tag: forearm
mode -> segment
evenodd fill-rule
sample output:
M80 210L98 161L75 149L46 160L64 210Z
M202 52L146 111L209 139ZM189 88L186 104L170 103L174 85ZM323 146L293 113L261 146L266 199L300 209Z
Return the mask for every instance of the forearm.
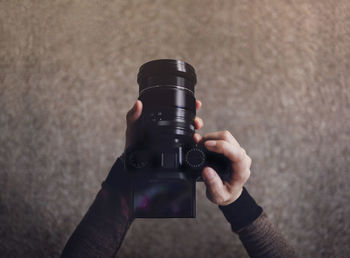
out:
M61 257L113 257L118 250L129 226L128 219L122 214L122 201L105 189L101 189L98 194L94 202L68 241L62 253Z
M292 257L297 257L296 253L279 231L273 225L268 218L265 213L262 213L253 223L249 225L238 231L239 237L248 253L251 257L283 257L287 258Z
M66 244L61 256L62 257L114 257L117 252L132 221L128 204L124 196L117 191L116 188L107 183L108 178L103 184L102 188L97 195L96 198L86 214L75 230ZM114 175L120 173L122 170L120 159L118 159L114 165L109 175L109 179L112 173Z
M227 206L219 206L220 208L231 225L232 231L238 234L241 241L251 258L252 257L284 257L288 258L297 256L293 248L288 243L278 230L271 223L262 209L254 200L244 188L241 196L233 203Z

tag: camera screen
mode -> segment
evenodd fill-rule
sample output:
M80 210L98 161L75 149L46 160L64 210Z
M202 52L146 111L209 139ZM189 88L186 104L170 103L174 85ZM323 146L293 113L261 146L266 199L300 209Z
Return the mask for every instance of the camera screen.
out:
M134 184L134 216L138 218L178 218L182 217L191 218L195 217L195 183L187 180L140 180Z

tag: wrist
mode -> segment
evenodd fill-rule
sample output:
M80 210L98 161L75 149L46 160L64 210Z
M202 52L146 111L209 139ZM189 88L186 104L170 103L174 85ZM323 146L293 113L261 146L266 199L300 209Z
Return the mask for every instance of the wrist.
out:
M230 224L233 231L236 232L242 228L250 224L261 215L263 209L257 204L253 198L243 186L241 193L237 199L231 203L227 205L219 205L220 210L222 211L225 217Z
M125 163L124 161L125 157L125 153L123 152L117 159L110 170L106 178L103 182L102 184L102 188L112 195L124 197L126 199L128 203L130 203L131 185L131 179L127 174L125 170Z
M232 199L225 203L221 204L218 205L223 207L226 206L227 206L235 202L241 195L243 191L243 187L241 187L238 192L234 195Z
M116 160L113 165L108 174L108 175L102 184L102 191L104 195L110 197L107 199L114 201L114 205L119 204L123 214L127 219L131 221L133 220L132 216L131 207L131 184L130 177L126 174L125 167L125 161L124 163L125 155L124 151Z
M102 187L109 191L110 192L118 192L122 193L122 189L124 178L126 177L125 172L124 162L125 158L125 152L123 152L116 160L110 170L106 178L102 183Z

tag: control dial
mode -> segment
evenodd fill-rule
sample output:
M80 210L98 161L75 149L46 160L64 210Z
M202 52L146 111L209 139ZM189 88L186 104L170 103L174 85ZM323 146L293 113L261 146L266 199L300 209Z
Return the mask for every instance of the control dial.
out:
M204 152L200 149L196 147L194 147L187 152L185 156L185 161L188 166L192 168L197 169L201 167L204 163L206 159L206 156Z

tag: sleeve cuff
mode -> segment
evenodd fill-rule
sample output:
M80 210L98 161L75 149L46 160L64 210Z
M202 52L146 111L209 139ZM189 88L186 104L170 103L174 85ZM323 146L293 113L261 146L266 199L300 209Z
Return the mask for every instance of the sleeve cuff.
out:
M227 220L231 225L232 231L236 232L242 228L250 224L260 216L263 210L255 201L244 187L242 193L238 199L232 203L226 206L219 205L220 210L222 211Z

